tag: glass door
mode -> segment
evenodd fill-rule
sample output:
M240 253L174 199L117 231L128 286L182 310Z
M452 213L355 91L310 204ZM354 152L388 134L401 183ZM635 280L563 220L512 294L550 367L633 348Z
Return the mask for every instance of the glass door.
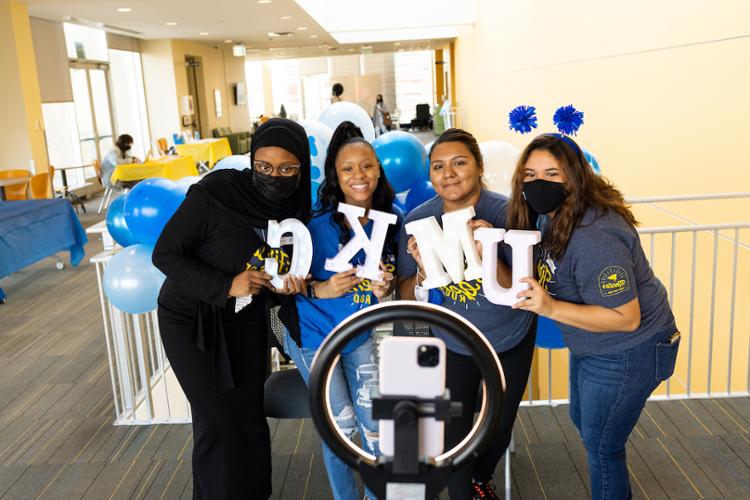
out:
M81 158L84 163L90 163L95 159L101 161L114 144L113 133L113 126L108 82L107 65L75 63L70 70L81 152Z

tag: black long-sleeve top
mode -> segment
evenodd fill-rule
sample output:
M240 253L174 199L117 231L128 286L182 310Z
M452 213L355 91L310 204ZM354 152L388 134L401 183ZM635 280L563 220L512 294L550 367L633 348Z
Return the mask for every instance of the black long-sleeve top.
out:
M224 310L227 319L238 319L262 310L261 300L255 300L238 314L234 315L234 301L228 295L234 276L244 271L252 256L264 243L255 231L250 230L227 213L212 204L201 189L193 189L164 228L154 249L153 264L167 276L159 297L159 306L168 310L173 315L183 316L186 321L193 322L199 302Z

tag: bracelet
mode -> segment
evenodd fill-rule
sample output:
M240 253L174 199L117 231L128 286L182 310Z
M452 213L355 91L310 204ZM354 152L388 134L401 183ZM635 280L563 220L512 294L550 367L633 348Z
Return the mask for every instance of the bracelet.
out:
M417 276L415 283L417 286L426 279L426 276L421 273L420 270L421 269L418 265L416 274ZM422 281L420 282L419 280L421 277Z
M312 282L308 283L306 289L308 298L314 299L318 298L315 293L315 284L319 282L316 281L310 281Z

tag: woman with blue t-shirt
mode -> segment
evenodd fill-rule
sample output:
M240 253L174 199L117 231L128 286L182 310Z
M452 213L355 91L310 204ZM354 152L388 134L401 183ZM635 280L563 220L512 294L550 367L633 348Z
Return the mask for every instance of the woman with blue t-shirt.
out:
M535 315L491 303L484 297L481 278L430 290L430 302L436 302L467 319L485 335L497 353L502 366L507 384L500 426L488 449L478 456L473 465L466 466L451 476L448 489L452 500L473 498L482 499L498 498L490 481L499 461L510 443L513 425L527 382L535 344ZM476 217L470 224L472 228L505 226L507 198L484 189L482 178L484 167L481 152L475 138L469 132L454 128L446 131L436 140L430 151L430 179L437 195L410 212L404 223L434 216L440 224L443 213L474 206ZM445 428L445 448L452 448L466 436L472 427L481 375L479 369L466 347L439 329L431 328L432 333L445 341L447 348L446 384L453 401L462 401L463 412L460 418L452 418ZM399 247L398 273L400 298L415 299L415 290L426 277L416 241L402 230ZM510 286L511 250L502 243L499 247L498 280L505 288Z
M542 233L541 256L537 268L538 280L526 279L532 288L519 294L520 301L513 307L548 317L558 323L570 352L570 415L581 436L587 451L592 495L594 499L622 499L631 497L625 447L628 438L651 392L673 373L679 342L679 337L665 288L655 276L644 254L635 226L637 221L625 204L622 193L590 168L579 146L571 138L557 134L547 134L535 138L522 153L513 177L507 224L510 229L540 229Z
M362 250L352 258L353 269L337 274L324 269L326 259L333 258L354 234L342 214L336 211L340 202L394 214L394 193L371 145L364 139L360 129L350 122L343 122L334 132L327 153L325 165L325 179L320 187L318 205L308 226L313 241L312 278L304 292L295 296L300 330L286 333L285 349L298 367L306 382L309 377L310 367L317 350L327 335L348 316L390 294L394 286L396 243L400 223L389 227L382 256L383 280L379 281L364 280L356 276L356 266L365 262L365 254ZM370 390L378 385L378 368L374 358L374 346L371 334L366 333L351 341L342 352L341 363L336 366L330 385L330 404L338 426L349 438L360 432L363 448L371 454L377 454L378 426L371 414ZM338 500L360 499L354 472L323 444L323 456L334 498ZM371 235L373 223L366 216L359 219L367 235ZM371 492L365 491L366 498L376 498Z

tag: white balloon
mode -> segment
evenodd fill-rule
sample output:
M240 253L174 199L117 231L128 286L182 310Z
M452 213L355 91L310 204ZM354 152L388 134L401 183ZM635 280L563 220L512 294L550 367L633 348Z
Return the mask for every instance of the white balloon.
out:
M189 176L178 179L175 183L186 192L190 186L200 181L202 177L198 176Z
M334 130L344 121L350 121L360 128L365 139L369 142L375 141L375 132L371 117L363 108L351 102L343 101L333 104L322 112L318 120Z
M305 119L297 122L303 126L310 142L311 156L311 166L316 167L317 171L313 168L311 172L311 181L321 183L324 178L324 166L327 154L327 149L331 139L333 132L329 126L318 121Z
M484 177L490 190L508 196L511 194L511 182L517 161L520 155L520 150L514 145L501 141L494 140L480 143L479 146L482 153L484 164Z
M222 159L218 162L214 166L213 170L230 169L242 170L251 168L250 157L247 155L232 155Z

